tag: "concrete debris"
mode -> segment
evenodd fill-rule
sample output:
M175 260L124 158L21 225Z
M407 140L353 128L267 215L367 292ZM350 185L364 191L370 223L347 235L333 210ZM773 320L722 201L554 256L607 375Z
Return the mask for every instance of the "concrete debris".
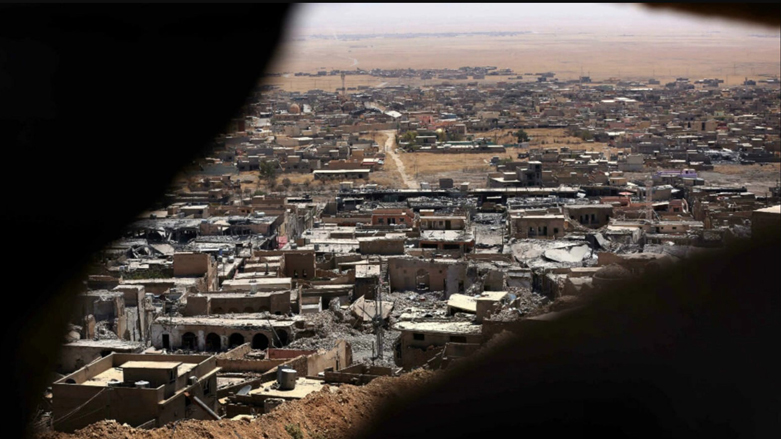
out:
M111 322L105 321L99 321L101 322L96 322L95 335L96 340L118 340L119 338L116 333L111 330L112 326Z
M565 262L570 263L581 262L586 258L591 256L592 250L586 245L573 247L567 249L556 249L546 250L544 253L544 257L555 262Z
M362 296L352 304L349 308L353 315L361 321L366 322L372 321L377 314L377 301L371 300L365 300L364 296ZM382 320L387 320L394 306L392 302L382 301L380 303L380 313Z

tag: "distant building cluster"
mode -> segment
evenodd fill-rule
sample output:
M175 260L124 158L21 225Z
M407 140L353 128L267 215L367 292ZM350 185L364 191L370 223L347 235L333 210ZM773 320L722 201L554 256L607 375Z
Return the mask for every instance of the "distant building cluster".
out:
M55 430L70 432L105 418L147 429L183 419L239 419L286 408L282 403L345 384L362 385L382 376L395 376L417 368L443 369L478 351L502 331L517 332L555 320L604 287L624 285L685 258L716 250L736 240L757 239L780 231L781 205L778 186L766 194L752 193L743 185L724 185L702 177L717 164L779 163L779 90L776 83L724 88L720 80L680 78L673 83L580 80L557 81L554 73L524 73L521 79L491 83L450 83L516 73L493 67L459 69L370 71L379 77L413 77L444 82L422 86L400 85L299 93L259 88L186 185L169 191L164 200L129 225L122 237L96 255L81 294L75 300L55 380L48 395ZM389 143L409 154L493 154L482 187L448 177L410 189L370 184L371 174L382 169L393 151L367 138L379 130L390 134ZM313 179L340 181L339 189L299 190L294 197L283 188L262 193L245 190L244 171L260 175L270 167L279 175L312 174ZM557 129L580 140L568 146L547 147L523 130ZM506 128L517 141L499 144L485 132ZM607 148L588 148L595 141Z

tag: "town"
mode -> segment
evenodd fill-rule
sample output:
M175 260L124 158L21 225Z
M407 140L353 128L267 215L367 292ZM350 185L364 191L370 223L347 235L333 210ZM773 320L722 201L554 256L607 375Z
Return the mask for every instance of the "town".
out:
M479 351L496 337L557 320L601 289L743 240L756 240L777 233L781 216L781 101L778 78L746 79L738 86L726 86L721 78L678 78L672 82L582 76L576 80L558 80L555 72L517 72L498 66L478 66L456 69L340 70L269 74L339 78L339 88L299 93L261 83L208 153L191 165L158 205L149 209L125 230L123 238L96 254L73 312L54 379L42 402L39 420L59 432L72 432L108 418L135 428L158 428L182 419L247 419L286 408L311 394L395 379L416 370L440 371ZM378 86L350 85L355 75L376 78Z

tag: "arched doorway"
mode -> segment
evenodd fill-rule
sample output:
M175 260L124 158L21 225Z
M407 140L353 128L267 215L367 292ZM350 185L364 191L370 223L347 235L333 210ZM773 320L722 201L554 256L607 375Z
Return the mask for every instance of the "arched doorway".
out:
M261 333L258 333L253 337L252 342L252 348L257 349L264 350L268 348L269 344L269 340L267 336Z
M288 336L287 332L280 330L276 332L276 334L278 338L277 343L278 343L278 347L282 347L288 344Z
M221 348L221 340L220 336L214 333L209 333L206 337L206 351L219 351Z
M212 310L211 314L223 314L223 309L219 307Z
M248 306L244 308L244 312L246 313L250 313L254 312L253 308Z
M182 349L193 350L197 349L196 348L196 336L193 332L188 332L182 335Z
M228 313L232 314L236 313L240 313L239 312L237 308L230 308L228 311Z
M229 340L229 348L232 348L243 344L244 342L244 336L238 333L234 333L230 335Z

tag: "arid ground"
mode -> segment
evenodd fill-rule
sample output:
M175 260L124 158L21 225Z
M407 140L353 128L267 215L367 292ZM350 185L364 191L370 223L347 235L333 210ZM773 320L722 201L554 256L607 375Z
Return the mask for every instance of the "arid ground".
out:
M513 69L517 74L524 75L524 81L535 79L523 74L552 71L562 80L575 79L583 73L598 81L610 78L644 80L653 77L665 83L681 76L695 79L714 77L727 80L727 85L740 84L746 77L760 79L779 76L781 60L781 40L760 32L698 33L689 35L681 31L677 33L633 34L615 30L581 32L562 30L558 32L546 32L508 36L474 36L399 38L369 38L357 40L310 38L284 42L271 72L286 73L290 76L266 78L266 82L294 91L317 89L332 91L341 86L340 76L312 77L293 76L295 72L315 72L319 70L391 69L454 68L465 66L493 66ZM346 87L404 83L425 84L421 79L380 78L364 75L347 75ZM501 81L508 78L487 76L483 82ZM438 83L442 81L435 79L425 83Z

